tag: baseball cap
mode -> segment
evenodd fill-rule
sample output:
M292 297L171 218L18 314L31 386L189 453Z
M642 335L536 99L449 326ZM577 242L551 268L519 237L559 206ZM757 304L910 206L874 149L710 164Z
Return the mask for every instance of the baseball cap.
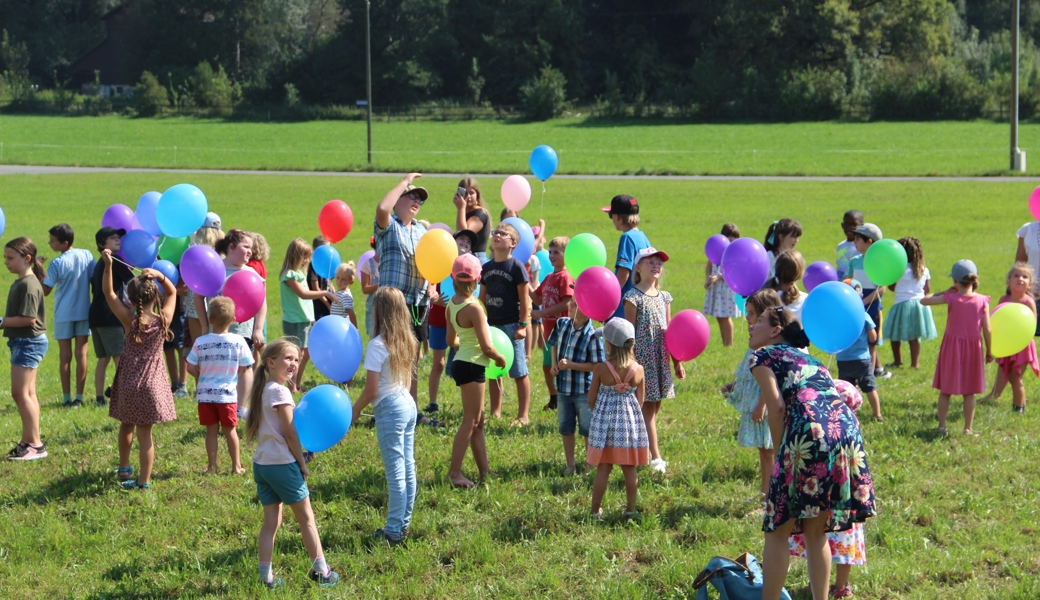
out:
M96 246L100 247L103 246L106 240L113 235L118 235L121 237L126 234L126 229L117 229L109 226L105 226L98 230L95 235Z
M607 322L599 331L603 338L613 346L624 346L631 341L633 341L635 332L633 324L626 319L619 317L614 317Z
M477 245L478 241L478 236L474 232L467 229L463 229L456 232L453 236L457 241L459 237L464 237L469 240L471 249Z
M859 288L861 291L863 288L862 283L854 278L848 278L842 281L853 288Z
M401 195L402 197L408 194L413 192L417 194L423 202L428 199L428 192L424 187L412 185L408 185L402 192Z
M468 281L480 281L481 277L481 264L479 259L473 254L465 254L457 257L453 264L451 275L453 280Z
M612 199L610 207L603 207L601 210L611 215L631 215L639 213L639 205L637 199L629 195L622 194L616 196Z
M978 275L977 268L973 261L967 259L963 259L956 262L953 266L949 275L951 277L958 282L962 282L969 275Z
M884 238L879 227L872 223L865 223L857 227L854 232L875 242Z
M661 258L662 262L666 262L669 260L669 256L664 252L658 250L652 246L638 251L636 258L637 263L642 259L657 255Z
M221 228L221 219L219 215L214 212L208 212L205 220L203 226L204 227L219 229Z

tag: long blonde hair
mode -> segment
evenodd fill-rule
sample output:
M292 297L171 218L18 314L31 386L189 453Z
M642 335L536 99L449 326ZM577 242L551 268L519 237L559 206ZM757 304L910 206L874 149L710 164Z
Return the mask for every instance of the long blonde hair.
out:
M283 338L270 342L266 344L254 369L254 376L253 383L248 396L248 405L249 411L246 418L245 428L246 440L255 440L264 418L262 398L264 389L268 382L270 377L267 365L268 361L279 357L290 349L294 350L299 358L300 350L295 344Z
M191 245L203 245L215 248L217 242L223 239L225 236L224 232L218 228L203 226L198 229L191 237Z
M270 257L270 249L265 237L261 234L257 232L246 232L253 239L252 252L252 259L265 263Z
M607 360L618 370L622 369L635 362L634 355L634 339L627 341L624 345L616 346L604 339L603 342L606 348Z
M311 257L313 253L313 249L306 241L301 238L296 238L292 240L287 248L280 274L280 278L285 276L286 273L291 270L299 271L302 267L307 259Z
M412 370L417 350L417 343L412 330L412 317L407 306L402 292L395 287L379 287L371 296L372 300L374 336L380 336L389 354L392 380L407 386L412 375Z

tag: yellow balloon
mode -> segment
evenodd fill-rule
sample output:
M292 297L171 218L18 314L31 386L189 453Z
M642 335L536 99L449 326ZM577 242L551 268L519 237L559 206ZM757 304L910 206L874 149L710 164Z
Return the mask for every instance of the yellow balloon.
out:
M450 275L454 261L458 256L458 248L452 235L442 229L434 229L429 231L421 237L415 251L415 257L418 269L424 278L432 282L440 282Z
M991 352L994 356L999 358L1011 356L1025 349L1033 338L1036 327L1036 317L1029 308L1016 302L1017 303L1007 303L998 307L991 317L991 335L992 345Z

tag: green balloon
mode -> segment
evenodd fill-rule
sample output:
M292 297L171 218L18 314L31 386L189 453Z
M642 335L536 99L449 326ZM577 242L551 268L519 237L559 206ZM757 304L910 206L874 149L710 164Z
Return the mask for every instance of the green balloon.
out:
M507 375L514 361L514 348L513 344L504 331L495 327L491 327L492 345L506 358L506 364L504 368L497 367L494 362L489 363L485 371L485 376L489 379L495 379Z
M570 240L565 251L565 266L571 276L576 279L585 269L591 266L606 266L607 258L606 249L601 239L590 233L581 233Z
M905 250L900 243L892 239L882 239L872 244L866 253L864 259L864 268L871 281L878 286L886 286L895 284L905 273L908 263L908 258Z
M190 245L190 237L170 238L165 235L161 235L158 241L160 258L171 262L176 265L178 265L184 253Z

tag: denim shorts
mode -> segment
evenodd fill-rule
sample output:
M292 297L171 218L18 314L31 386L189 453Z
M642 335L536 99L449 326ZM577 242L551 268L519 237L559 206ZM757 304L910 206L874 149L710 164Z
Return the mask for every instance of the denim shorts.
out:
M446 333L446 327L431 326L429 328L429 346L431 350L447 350Z
M568 395L559 394L557 407L559 431L561 435L574 435L577 422L577 431L584 437L588 438L592 411L589 406L588 399L588 393Z
M20 337L16 338L9 338L8 345L11 351L11 365L32 369L36 369L43 360L48 348L48 339L45 333L35 337L29 338Z
M261 465L254 462L253 467L254 480L257 486L257 494L261 504L265 506L281 502L287 505L292 505L308 497L309 491L297 462L278 465Z
M80 320L82 321L55 322L55 339L60 340L67 340L76 337L90 336L89 320Z
M844 361L837 361L838 374L838 378L846 381L860 388L863 392L868 393L877 389L872 361L868 359Z
M312 326L310 322L296 323L287 322L283 320L283 333L284 337L293 342L302 349L306 349L308 346L310 330Z
M528 376L528 367L526 361L526 339L515 340L514 336L516 332L520 327L519 323L514 323L505 325L493 325L493 327L502 330L513 343L514 349L514 360L508 374L511 379L518 379Z
M183 314L174 316L169 325L169 328L173 335L172 339L168 341L164 341L163 346L163 350L180 349L184 348L184 344L185 318Z

